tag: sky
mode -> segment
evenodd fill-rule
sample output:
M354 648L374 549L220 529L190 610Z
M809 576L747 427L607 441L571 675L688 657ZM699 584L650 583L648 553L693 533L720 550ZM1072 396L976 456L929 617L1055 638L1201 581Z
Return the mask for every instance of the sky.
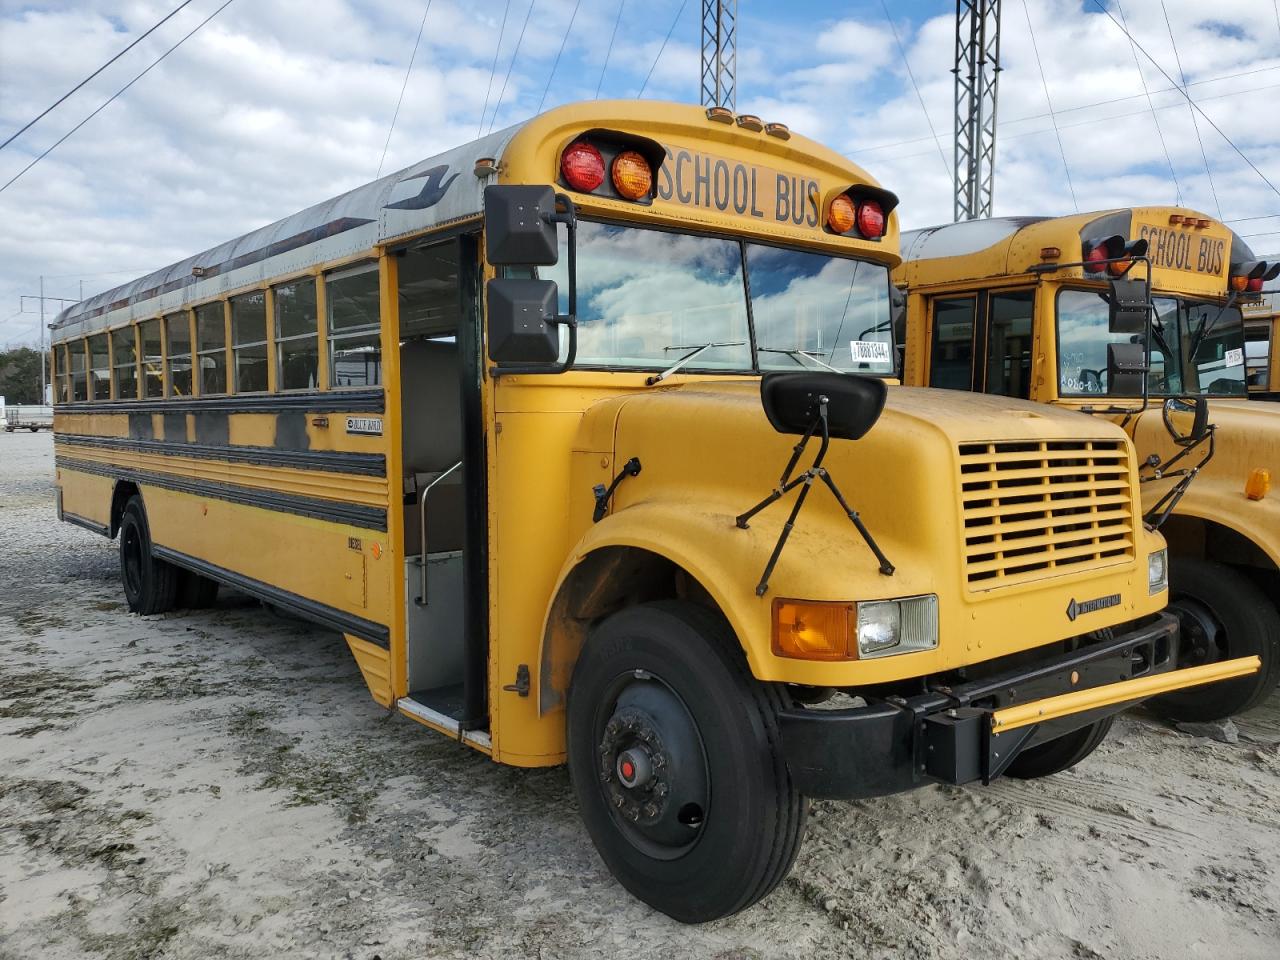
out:
M39 343L38 294L75 300L108 289L443 150L561 103L598 97L643 97L697 103L700 97L699 0L430 0L317 0L233 0L228 7L71 137L0 193L0 346ZM1280 250L1280 2L1273 0L1104 0L1109 17L1095 0L1003 0L994 214L1058 214L1144 203L1182 203L1229 222L1261 254ZM954 3L949 0L739 0L737 109L780 122L843 153L900 196L903 229L952 220ZM179 0L0 1L0 142L7 138L178 5ZM1 186L225 2L193 0L182 11L0 152ZM1176 86L1182 79L1207 118L1194 114ZM421 45L405 79L425 8ZM1110 17L1126 22L1141 53ZM388 141L402 87L405 95Z

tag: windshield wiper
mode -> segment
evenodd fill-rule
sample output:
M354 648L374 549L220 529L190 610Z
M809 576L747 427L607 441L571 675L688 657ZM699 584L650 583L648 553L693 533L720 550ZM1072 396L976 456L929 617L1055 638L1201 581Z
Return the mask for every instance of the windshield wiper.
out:
M838 373L845 372L827 363L814 353L796 348L792 349L758 347L756 351L761 352L777 353L787 355L800 362L799 358L804 358L816 364L821 368Z
M646 378L646 385L653 385L660 382L679 370L689 362L709 349L720 347L741 346L746 344L745 340L738 341L710 342L694 346L686 345L676 345L666 346L665 350L690 350L668 368L659 373Z

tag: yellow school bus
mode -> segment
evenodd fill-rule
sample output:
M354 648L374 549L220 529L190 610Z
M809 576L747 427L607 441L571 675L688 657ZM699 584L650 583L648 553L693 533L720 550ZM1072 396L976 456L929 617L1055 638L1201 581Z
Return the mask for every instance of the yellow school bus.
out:
M1255 301L1243 303L1241 307L1244 322L1246 378L1250 398L1271 400L1280 399L1280 312L1277 308L1275 293L1266 293Z
M1174 719L1200 720L1226 717L1261 703L1280 679L1280 504L1268 491L1280 467L1280 417L1272 406L1246 400L1246 335L1240 309L1258 301L1265 284L1280 273L1280 264L1258 261L1245 243L1224 225L1193 210L1175 207L1139 207L1052 218L997 218L913 231L903 235L903 260L894 281L907 291L905 382L1023 398L1112 417L1124 425L1138 447L1147 512L1168 539L1171 556L1171 608L1180 617L1185 661L1206 664L1242 655L1261 655L1264 669L1251 677L1153 700L1151 705ZM1115 320L1127 301L1137 309L1133 326Z
M607 865L636 896L686 922L725 916L758 901L787 874L804 833L807 797L872 797L924 784L1050 774L1087 756L1121 707L1156 694L1257 670L1256 659L1182 668L1165 585L1165 541L1141 522L1134 446L1116 424L1063 410L886 385L894 373L890 271L899 261L896 197L838 154L758 117L673 104L605 101L563 107L440 155L75 306L61 315L55 335L57 505L62 519L119 539L124 595L137 613L209 603L222 583L343 632L376 702L508 765L568 764L584 822Z

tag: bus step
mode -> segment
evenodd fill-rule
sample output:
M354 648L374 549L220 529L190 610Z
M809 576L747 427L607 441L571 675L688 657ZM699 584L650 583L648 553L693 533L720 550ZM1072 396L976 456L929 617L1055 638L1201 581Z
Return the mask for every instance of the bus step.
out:
M463 684L455 683L428 690L410 691L408 698L434 712L458 721L464 714Z

